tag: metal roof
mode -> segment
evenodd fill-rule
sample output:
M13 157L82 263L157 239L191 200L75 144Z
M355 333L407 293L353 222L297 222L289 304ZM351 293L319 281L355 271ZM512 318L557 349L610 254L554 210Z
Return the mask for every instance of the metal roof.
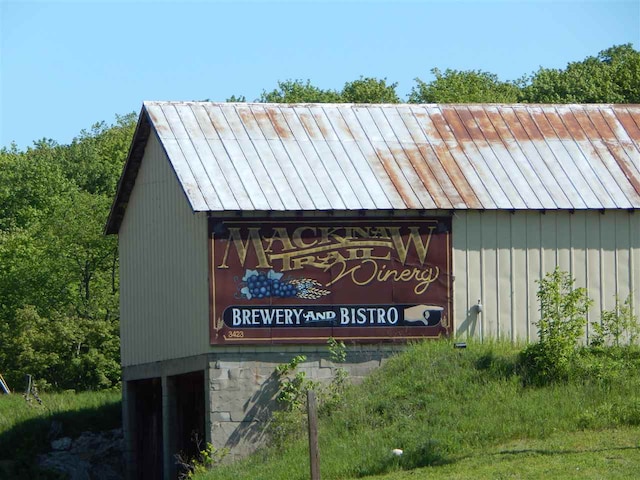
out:
M640 207L640 105L530 105L458 104L454 105L380 104L282 104L187 102L144 102L138 126L107 225L107 233L117 233L151 129L156 133L194 212L263 211L466 209L632 209Z

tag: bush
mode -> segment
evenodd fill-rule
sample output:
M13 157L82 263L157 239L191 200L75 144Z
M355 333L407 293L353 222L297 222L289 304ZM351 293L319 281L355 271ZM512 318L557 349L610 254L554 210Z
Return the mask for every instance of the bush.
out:
M520 362L524 379L526 383L541 385L567 380L570 374L572 361L575 357L578 342L582 336L587 322L586 314L593 301L587 296L586 289L574 287L575 280L567 273L556 267L554 271L549 273L540 281L537 296L540 303L540 320L536 323L539 339L538 343L528 345L521 353Z

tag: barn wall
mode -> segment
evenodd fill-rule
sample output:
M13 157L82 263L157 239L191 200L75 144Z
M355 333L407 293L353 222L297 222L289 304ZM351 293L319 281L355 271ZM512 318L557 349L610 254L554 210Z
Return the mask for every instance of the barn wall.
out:
M149 139L132 194L119 232L121 299L121 342L122 362L124 366L195 355L208 352L208 319L207 220L205 214L193 214L183 192L156 136L152 134Z
M610 309L614 306L616 293L622 300L633 290L635 310L640 306L640 214L618 210L603 213L596 211L549 211L545 212L459 211L454 215L452 229L454 272L454 310L457 334L481 338L498 337L514 339L536 339L536 328L534 324L539 318L536 281L559 265L576 279L577 286L586 287L594 303L589 313L589 322L599 321L601 309ZM472 307L479 301L483 304L483 312L477 315Z

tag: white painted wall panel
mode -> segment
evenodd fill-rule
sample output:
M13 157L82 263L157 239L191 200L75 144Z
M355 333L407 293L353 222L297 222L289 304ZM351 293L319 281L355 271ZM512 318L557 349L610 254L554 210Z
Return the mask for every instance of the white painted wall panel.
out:
M156 136L151 133L119 234L121 293L121 338L122 366L201 354L209 350L208 307L208 285L207 218L203 212L194 215Z
M595 211L553 211L549 212L523 211L456 212L453 219L454 297L455 326L457 335L481 338L500 337L515 340L536 340L536 322L539 318L536 281L559 265L562 269L570 272L579 287L586 287L594 303L589 313L589 322L599 321L601 309L613 309L616 294L623 301L631 290L636 313L640 306L640 214L619 210L602 213ZM479 298L483 303L483 311L478 316L473 308Z

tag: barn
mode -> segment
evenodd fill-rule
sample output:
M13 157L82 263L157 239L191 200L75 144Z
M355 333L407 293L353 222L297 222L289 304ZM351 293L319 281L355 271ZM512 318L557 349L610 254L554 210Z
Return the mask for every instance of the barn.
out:
M129 478L175 478L174 453L192 449L191 435L231 449L233 456L245 455L261 442L275 391L274 368L302 352L308 359L301 367L313 378L328 378L335 366L327 356L327 339L342 339L348 346L347 368L355 379L363 376L408 341L443 336L535 340L537 315L536 282L557 266L569 272L594 300L588 321L599 321L601 309L612 309L616 295L640 305L640 134L640 105L426 105L282 104L188 102L144 102L105 232L119 235L123 411Z

